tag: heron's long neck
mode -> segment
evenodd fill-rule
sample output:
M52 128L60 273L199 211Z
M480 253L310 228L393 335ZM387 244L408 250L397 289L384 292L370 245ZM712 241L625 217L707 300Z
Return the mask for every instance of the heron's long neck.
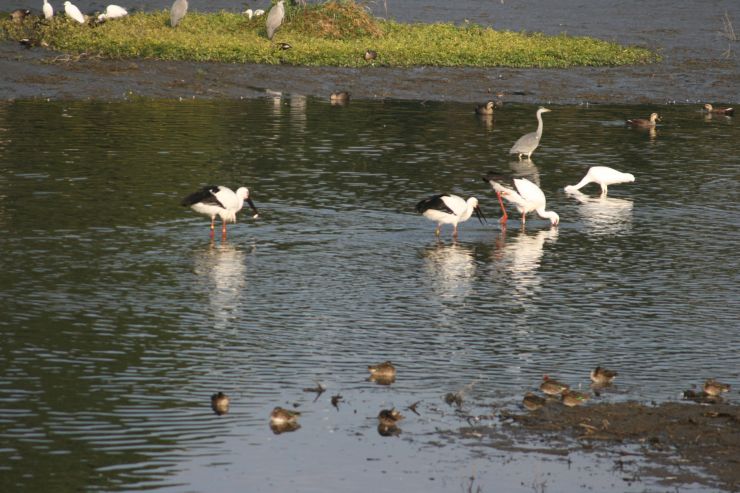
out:
M536 117L537 115L538 123L538 127L536 133L536 134L538 141L541 137L543 132L543 122L542 118L541 113L542 112L538 111Z

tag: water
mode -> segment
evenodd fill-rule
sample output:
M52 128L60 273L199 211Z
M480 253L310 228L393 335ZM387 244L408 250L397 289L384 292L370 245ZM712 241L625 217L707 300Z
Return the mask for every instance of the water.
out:
M624 484L620 474L593 470L591 458L570 454L579 468L545 456L478 449L442 433L466 425L441 398L463 388L474 412L490 405L512 407L548 373L585 388L590 367L601 364L620 371L618 386L601 400L676 400L681 391L710 377L740 385L736 249L740 235L736 119L706 118L694 107L556 106L546 115L543 142L530 163L513 160L506 153L518 136L535 129L534 106L507 105L490 122L476 118L470 105L354 101L346 107L332 107L325 101L296 96L245 101L19 102L0 103L0 331L0 467L3 491L89 490L256 491L458 491L472 474L490 492L494 483L510 491L532 491L534 482L547 481L547 491L572 491L574 483L600 491L643 491L645 484ZM562 221L558 229L533 216L523 231L514 210L506 233L497 226L498 203L480 176L491 168L518 173L539 182ZM208 219L178 205L180 198L207 183L249 187L262 218L241 214L225 240L208 241ZM478 196L489 223L463 222L458 243L451 240L449 225L437 241L433 224L413 212L417 201L437 191ZM597 164L636 174L636 183L611 187L608 199L600 201L596 184L584 189L583 203L561 191ZM298 432L274 436L266 420L272 407L295 405L303 412ZM378 410L395 406L405 411L399 438L380 437L375 429ZM388 359L397 365L400 377L391 387L368 383L366 366ZM657 108L664 120L655 133L625 128L624 118L646 116ZM219 390L232 396L231 412L221 418L211 413L209 396ZM318 380L329 389L322 396L302 391ZM328 402L335 393L344 396L337 410ZM420 417L404 409L419 400Z

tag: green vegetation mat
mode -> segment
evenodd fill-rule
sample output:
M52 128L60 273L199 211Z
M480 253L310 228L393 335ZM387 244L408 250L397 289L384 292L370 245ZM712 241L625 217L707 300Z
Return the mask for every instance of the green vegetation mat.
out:
M502 32L476 25L430 24L404 24L372 17L364 7L351 1L334 1L305 7L286 7L286 20L270 42L266 37L266 15L250 19L245 15L225 12L213 13L189 12L176 29L169 26L169 11L137 13L101 24L79 24L59 14L49 21L32 15L20 23L15 23L5 14L0 22L0 38L15 40L27 39L28 43L67 53L96 55L112 58L146 58L151 59L351 67L371 65L398 67L422 66L475 67L563 68L577 66L609 66L650 63L659 60L655 52L642 48L625 46L592 38L563 35L549 36L539 33ZM377 59L369 63L363 56L367 48L377 51ZM280 43L289 43L291 49L280 49Z

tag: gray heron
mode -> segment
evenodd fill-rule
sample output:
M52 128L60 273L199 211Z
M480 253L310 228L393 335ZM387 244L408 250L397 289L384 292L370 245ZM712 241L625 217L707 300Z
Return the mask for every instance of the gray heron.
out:
M188 0L175 0L171 7L170 16L170 23L173 28L177 26L185 16L187 12L188 8Z
M270 41L273 37L276 30L280 27L284 20L285 14L284 0L279 0L276 5L271 8L267 16L266 23L267 36Z
M537 111L536 115L538 122L538 126L536 132L529 133L519 138L509 151L510 154L517 154L520 160L524 154L527 158L531 158L531 155L539 145L543 130L542 112L543 113L552 111L541 106Z

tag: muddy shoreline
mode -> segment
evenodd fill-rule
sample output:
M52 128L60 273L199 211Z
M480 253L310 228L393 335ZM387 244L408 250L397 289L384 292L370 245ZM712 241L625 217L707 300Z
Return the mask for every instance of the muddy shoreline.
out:
M485 416L469 416L465 419L472 424L444 434L465 440L468 444L516 453L538 453L568 460L571 453L592 453L620 475L625 483L638 483L649 478L672 488L690 484L697 484L713 490L738 491L740 482L740 406L728 403L703 405L687 402L668 402L650 405L634 402L590 404L570 409L554 400L536 412L501 410Z
M540 69L459 69L428 67L405 69L370 67L359 69L152 61L148 60L107 60L94 57L71 57L38 49L29 50L5 41L0 46L0 99L8 100L37 98L72 99L122 100L134 97L161 98L231 99L264 97L269 91L325 98L334 90L349 90L354 99L394 99L428 101L479 102L501 92L506 102L564 104L600 103L617 104L655 104L717 102L732 104L737 101L736 81L738 76L731 62L679 68L663 62L653 65L610 68Z

